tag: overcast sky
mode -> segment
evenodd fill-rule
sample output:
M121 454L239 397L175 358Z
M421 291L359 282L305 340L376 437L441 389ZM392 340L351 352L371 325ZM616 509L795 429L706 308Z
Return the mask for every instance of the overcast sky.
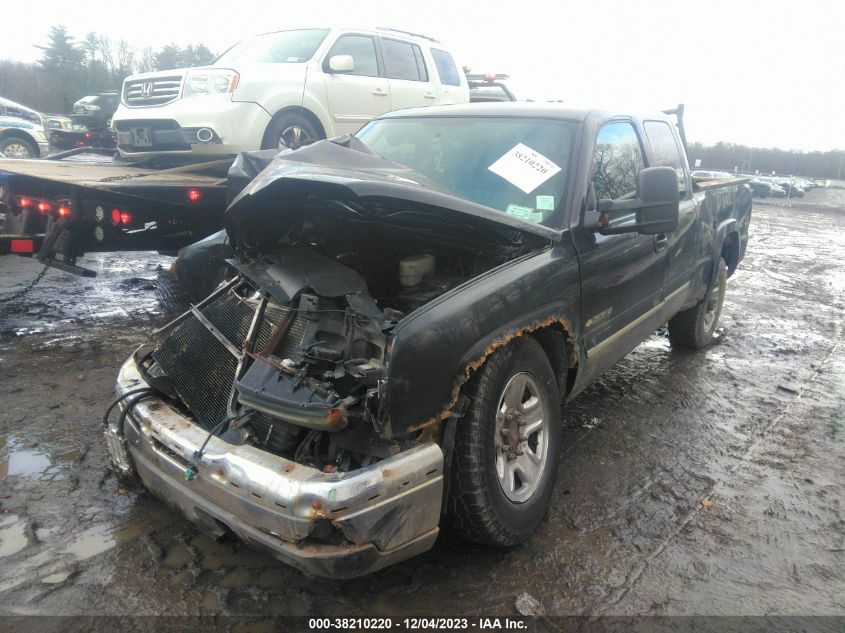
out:
M576 2L523 0L472 2L453 0L404 1L356 0L302 2L263 0L193 2L186 0L59 1L43 0L35 4L5 2L2 11L4 24L19 26L5 29L0 42L0 59L36 60L41 53L33 45L45 43L49 25L62 24L79 40L90 30L126 40L135 47L203 42L217 53L250 34L300 26L389 26L429 34L450 44L461 62L477 72L508 72L519 98L561 99L569 104L651 111L686 103L688 139L710 143L722 140L753 145L812 150L845 149L845 2L808 0L788 3L708 0L583 0Z

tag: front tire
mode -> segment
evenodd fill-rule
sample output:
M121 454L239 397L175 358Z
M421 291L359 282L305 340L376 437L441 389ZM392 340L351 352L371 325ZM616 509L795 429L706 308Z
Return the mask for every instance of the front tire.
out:
M268 127L262 145L262 149L295 149L321 139L323 137L310 120L301 114L293 112L289 112L279 116L272 121Z
M6 158L19 159L30 159L37 158L39 153L37 148L31 142L24 138L19 136L10 136L0 141L0 154Z
M694 307L679 313L670 320L668 325L670 344L674 347L699 350L710 344L719 320L724 300L727 282L727 266L724 258L719 258L716 284L710 293Z
M520 543L535 531L545 515L557 475L561 437L560 398L554 373L547 357L539 343L529 337L522 337L494 353L466 387L470 405L466 416L457 422L454 454L450 477L449 507L453 529L464 537L477 542L501 546L512 546Z

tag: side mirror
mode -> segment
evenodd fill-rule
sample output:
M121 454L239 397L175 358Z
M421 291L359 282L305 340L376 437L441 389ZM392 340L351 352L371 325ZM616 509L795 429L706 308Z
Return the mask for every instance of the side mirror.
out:
M637 223L639 233L649 235L669 233L677 229L679 218L679 199L678 176L675 170L670 167L643 168L639 173L638 196L642 202L642 206L637 210Z
M329 61L329 67L332 72L341 73L354 71L354 61L352 55L333 55Z
M606 235L636 232L645 235L654 235L673 232L677 227L679 215L679 200L678 177L676 171L670 167L651 167L640 170L638 177L637 197L629 200L598 200L594 214L599 216L591 223L601 234Z

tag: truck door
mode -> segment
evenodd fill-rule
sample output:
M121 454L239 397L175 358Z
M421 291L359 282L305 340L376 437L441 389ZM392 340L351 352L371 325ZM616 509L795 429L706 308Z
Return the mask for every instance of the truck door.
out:
M344 34L339 37L325 58L323 65L330 116L336 134L354 134L366 123L391 109L389 82L382 72L374 36L362 34ZM350 55L353 60L353 70L344 73L330 71L329 60L336 55Z
M655 246L666 250L666 272L664 284L664 296L670 296L690 281L694 272L700 230L696 227L698 208L692 194L692 184L689 180L686 159L676 137L667 121L644 121L643 126L651 155L650 166L669 166L677 171L680 201L679 208L679 221L677 229L669 234L655 236Z
M381 37L383 56L387 76L390 86L390 104L391 110L433 105L437 102L437 94L433 75L426 66L421 48L416 44L384 37Z
M594 376L625 354L661 324L659 306L665 271L665 249L656 250L654 236L631 233L604 236L595 231L583 228L584 224L572 233L580 262L582 295L581 313L584 341L587 357L587 374ZM636 196L639 171L645 166L644 153L636 130L629 120L606 122L598 131L594 150L591 183L596 199L626 200Z

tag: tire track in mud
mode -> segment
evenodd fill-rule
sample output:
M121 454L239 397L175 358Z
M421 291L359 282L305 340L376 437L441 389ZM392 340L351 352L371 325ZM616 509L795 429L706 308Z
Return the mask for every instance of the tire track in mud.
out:
M692 473L688 471L690 475L710 481L709 490L698 505L691 510L671 533L666 536L654 549L649 552L629 574L623 587L617 590L611 598L599 606L595 612L599 615L608 615L610 610L621 602L643 576L652 562L666 550L698 515L711 504L720 499L720 491L728 488L725 478L713 479ZM773 418L767 426L761 430L737 461L726 469L726 476L737 474L739 470L763 445L770 435L791 412L795 406L802 404L802 396L822 374L825 367L841 346L844 337L840 334L822 361L815 369L809 379L804 382L795 397L787 405L780 414Z

